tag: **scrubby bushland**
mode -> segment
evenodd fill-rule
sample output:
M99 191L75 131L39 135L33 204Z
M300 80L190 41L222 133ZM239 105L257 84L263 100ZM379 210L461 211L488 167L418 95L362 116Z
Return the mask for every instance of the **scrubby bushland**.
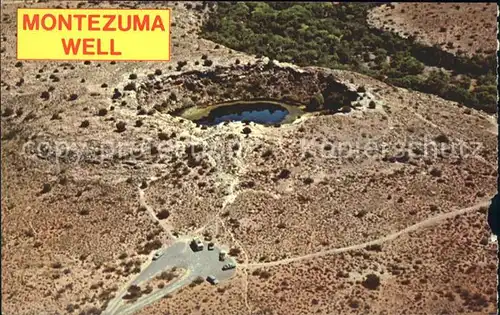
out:
M352 70L366 74L395 85L437 95L447 99L463 103L464 105L492 112L496 112L496 56L492 54L486 57L476 56L472 58L464 56L455 56L436 47L425 46L416 42L414 37L403 39L392 33L372 28L367 24L367 15L369 10L378 4L370 3L347 3L333 4L329 2L320 3L276 2L219 2L216 10L204 24L202 32L204 37L223 44L231 48L258 55L264 55L277 60L296 63L301 66L311 65ZM430 76L423 72L425 66L434 66L451 70L451 75L441 71L431 71ZM477 85L471 89L470 79L477 79Z

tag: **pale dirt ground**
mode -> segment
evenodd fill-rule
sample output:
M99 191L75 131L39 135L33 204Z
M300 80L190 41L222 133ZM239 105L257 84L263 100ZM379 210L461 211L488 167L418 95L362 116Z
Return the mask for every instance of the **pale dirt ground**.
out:
M492 244L482 245L481 240L489 235L488 227L484 222L484 212L472 212L443 222L438 226L414 232L389 243L382 244L381 251L376 251L363 249L315 259L296 262L288 265L258 268L251 272L249 279L249 302L253 306L254 314L301 314L317 313L322 314L473 314L486 314L494 312L496 308L495 282L492 276L496 270L495 258L496 246ZM367 275L373 273L380 277L381 285L375 289L367 289L361 284ZM260 276L266 271L271 275L264 279Z
M187 286L174 294L166 296L156 303L146 307L137 313L137 315L160 314L177 314L181 315L202 314L219 314L223 315L246 314L248 313L242 293L244 290L244 280L241 276L237 275L230 280L217 286L213 286L206 282L193 287Z
M370 23L379 28L393 31L405 37L413 34L421 42L430 45L438 44L443 50L453 53L461 50L470 56L486 52L490 54L495 52L497 48L497 24L496 20L497 14L497 6L493 3L393 3L392 7L387 4L377 7L370 13L369 18ZM447 45L450 41L454 46Z
M296 123L278 128L251 125L251 134L242 135L242 123L203 129L168 114L169 110L191 103L245 97L280 97L293 91L301 102L318 90L320 69L308 67L303 75L288 67L263 69L259 60L197 38L195 31L201 21L198 12L170 2L174 10L172 63L90 63L23 62L23 67L15 67L14 23L2 23L2 73L1 113L14 113L2 117L2 308L6 314L67 314L69 304L77 307L73 314L95 307L101 308L115 291L125 287L148 257L141 247L156 240L168 244L171 232L187 232L204 236L239 250L237 275L218 289L205 283L193 288L188 287L144 309L140 314L298 314L367 313L393 314L406 313L438 313L465 314L476 307L479 314L494 310L495 246L483 240L488 237L484 213L473 211L445 222L445 215L486 201L496 190L496 123L490 116L432 96L396 88L352 72L324 70L351 87L365 86L377 105L375 109L361 107L345 115L302 117ZM457 159L458 145L445 158L426 154L422 145L443 134L449 141L448 148L463 141L468 154L479 144L476 157ZM349 143L363 149L366 144L388 145L387 151L377 155L360 152L339 159L332 156L339 145ZM218 70L216 77L188 90L193 78L175 70L178 61L189 61L181 70ZM132 72L137 73L139 98L131 91L113 103L111 99L115 86L122 92ZM158 93L145 93L145 76L161 68L161 88ZM374 292L355 282L370 273L383 271L380 286ZM62 149L65 143L80 160L60 149L58 162L40 147L43 141L51 141L48 147ZM403 149L397 143L421 148L399 164L390 159ZM381 240L382 251L365 253L362 243ZM229 93L232 82L216 79L234 73L239 92ZM137 106L148 111L165 100L167 108L146 115ZM190 159L184 151L191 144L202 147ZM5 4L1 12L13 18L16 6ZM117 121L126 121L126 130L120 134L115 127ZM53 86L49 101L41 100L40 94ZM203 66L202 54L215 62L211 67ZM402 275L394 275L395 265L406 267ZM255 269L269 270L271 274L256 276ZM423 222L433 222L439 225L425 230ZM413 225L416 232L396 234ZM79 94L76 101L67 101L68 94ZM288 178L278 178L281 171L290 170ZM163 211L169 215L165 220L154 217ZM251 66L234 67L236 59ZM51 82L50 73L59 76L60 82ZM105 116L96 115L100 108L109 110ZM50 192L41 193L44 184L50 184ZM84 119L89 121L89 127L79 127ZM265 82L274 88L255 87ZM152 155L151 144L161 152ZM385 235L395 235L400 237L383 240ZM174 90L177 102L168 98Z

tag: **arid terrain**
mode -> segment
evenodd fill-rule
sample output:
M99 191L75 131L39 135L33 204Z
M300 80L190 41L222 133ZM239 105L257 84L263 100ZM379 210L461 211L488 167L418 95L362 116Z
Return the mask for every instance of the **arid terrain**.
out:
M16 9L23 4L2 3L1 57L2 261L2 315L103 314L117 292L129 286L134 277L150 263L154 250L172 243L178 235L196 236L226 245L238 262L235 276L213 287L207 282L186 286L139 311L135 314L325 314L488 314L496 311L496 241L490 237L485 211L497 189L497 117L432 95L393 86L355 72L314 67L299 67L239 52L199 37L198 30L211 9L196 2L120 2L120 6L161 8L172 7L172 61L163 63L16 61ZM314 94L332 86L353 102L337 113L308 112L290 124L270 126L237 122L210 127L197 125L176 115L179 109L238 99L270 98L306 104ZM425 21L427 4L410 13L406 3L394 6L401 19L416 15L415 24L399 26L404 32L427 31L425 39L435 43L452 39L440 37L439 24L463 36L462 49L468 49L466 37L490 34L485 21L478 31L460 23L464 17ZM23 5L29 7L116 7L118 3L50 2ZM461 5L458 13L473 7L483 14L493 14L495 4ZM489 41L481 41L481 50L496 49ZM385 19L387 8L380 7L380 19Z
M497 25L495 21L497 14L497 6L493 3L429 3L394 3L382 5L371 12L369 20L374 26L396 32L402 36L414 36L420 41L429 45L439 45L442 50L456 54L459 50L469 56L487 53L494 53L497 48Z

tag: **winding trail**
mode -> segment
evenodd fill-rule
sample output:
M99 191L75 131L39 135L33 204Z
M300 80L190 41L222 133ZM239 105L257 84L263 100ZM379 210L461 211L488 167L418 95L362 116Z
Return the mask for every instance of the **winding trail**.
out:
M265 263L252 263L239 265L243 267L251 269L253 268L277 266L314 258L349 251L362 249L367 246L381 243L393 240L405 234L416 231L420 229L434 225L444 220L452 218L462 214L476 210L482 207L489 206L490 201L488 200L466 208L459 209L432 217L419 222L404 229L377 239L370 241L345 247L332 249L313 253L301 256Z
M140 206L145 208L150 215L153 219L154 221L158 222L160 227L165 231L166 231L170 239L176 239L176 238L172 233L172 228L165 223L167 222L161 220L157 217L155 212L151 206L147 204L144 189L143 189L139 187L138 189L139 199ZM151 183L155 181L157 179L152 179L148 184L148 188Z

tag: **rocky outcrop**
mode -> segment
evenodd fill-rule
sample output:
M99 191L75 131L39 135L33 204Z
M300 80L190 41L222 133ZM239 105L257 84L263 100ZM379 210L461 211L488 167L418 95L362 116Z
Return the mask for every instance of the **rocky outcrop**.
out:
M289 64L281 63L265 58L259 62L249 65L232 65L228 67L216 67L212 70L202 71L191 71L180 74L165 76L156 79L143 82L138 86L137 95L139 103L143 106L154 106L157 110L170 113L179 111L192 106L206 106L219 103L245 99L272 99L284 101L290 104L308 105L312 97L320 92L323 96L325 101L323 105L315 110L332 109L337 109L356 100L359 96L354 85L342 81L335 75L333 70L315 67L302 68Z

